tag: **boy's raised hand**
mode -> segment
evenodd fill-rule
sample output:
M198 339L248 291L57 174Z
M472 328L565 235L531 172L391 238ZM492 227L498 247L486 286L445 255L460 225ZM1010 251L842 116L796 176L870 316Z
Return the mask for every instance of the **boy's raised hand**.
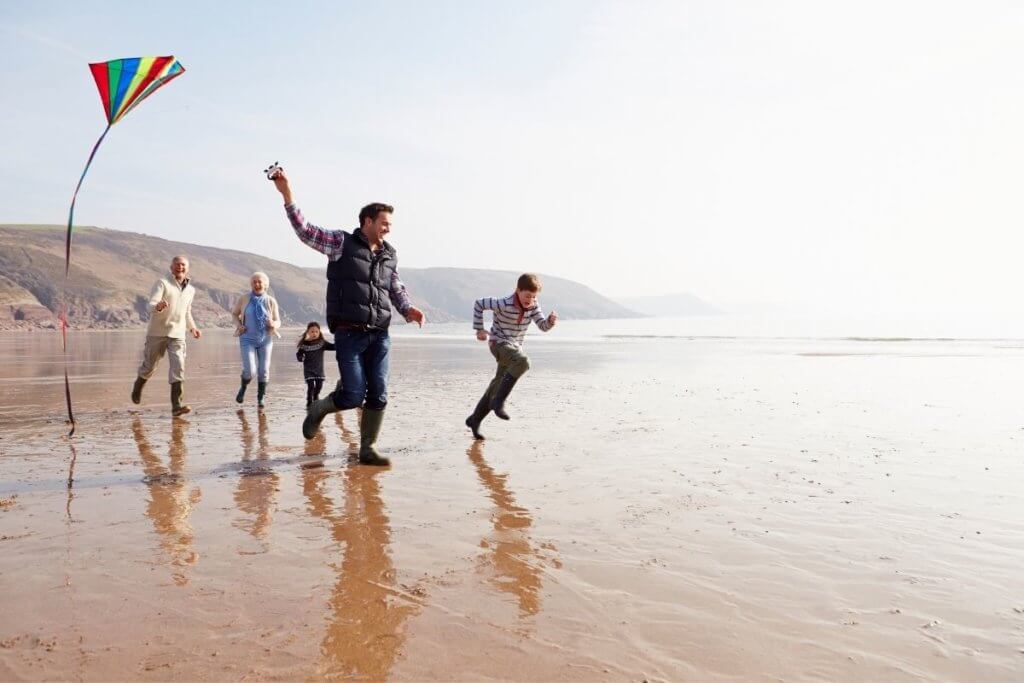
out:
M476 336L479 341L488 341L488 333L483 330L476 330Z
M549 325L553 326L557 323L558 316L556 311L552 310L548 317L548 321Z

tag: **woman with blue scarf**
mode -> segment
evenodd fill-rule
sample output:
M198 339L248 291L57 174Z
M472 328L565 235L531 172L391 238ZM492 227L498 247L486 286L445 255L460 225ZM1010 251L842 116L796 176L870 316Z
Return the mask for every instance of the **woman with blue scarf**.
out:
M277 301L267 292L269 285L269 278L265 273L257 272L251 276L251 292L240 297L232 310L236 325L235 335L239 337L242 367L240 388L236 396L236 401L242 404L247 386L256 374L258 381L258 407L263 408L265 404L265 394L269 379L269 373L274 336L280 337L279 330L281 323Z

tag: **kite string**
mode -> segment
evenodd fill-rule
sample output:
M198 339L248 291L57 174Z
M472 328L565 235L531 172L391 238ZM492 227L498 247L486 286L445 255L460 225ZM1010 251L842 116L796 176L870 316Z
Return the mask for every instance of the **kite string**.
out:
M68 438L74 435L76 425L73 413L68 372L67 349L67 319L66 292L70 266L70 258L72 239L74 209L78 194L90 166L100 146L111 127L109 123L96 142L90 154L74 191L70 207L66 237L65 262L65 275L61 295L59 319L62 342L62 349L64 364L64 373L65 395L69 421L71 426Z

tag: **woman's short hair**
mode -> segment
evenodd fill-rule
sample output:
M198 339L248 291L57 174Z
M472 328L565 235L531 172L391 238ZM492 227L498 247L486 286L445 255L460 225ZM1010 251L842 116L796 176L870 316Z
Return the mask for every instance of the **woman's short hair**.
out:
M270 282L269 278L266 273L259 271L255 271L250 277L250 281L254 279L260 279L263 283L265 288L269 287Z

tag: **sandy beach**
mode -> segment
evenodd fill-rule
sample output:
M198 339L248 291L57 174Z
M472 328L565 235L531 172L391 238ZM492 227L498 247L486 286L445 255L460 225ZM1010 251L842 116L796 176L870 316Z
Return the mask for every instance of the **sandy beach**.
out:
M485 420L486 442L473 442L462 423L494 369L489 353L463 327L432 335L397 329L393 342L390 404L379 446L394 464L383 471L352 463L358 420L353 411L329 417L316 440L301 437L304 389L290 334L276 344L268 409L233 403L238 373L236 341L218 331L188 345L188 419L170 419L164 363L136 408L127 399L144 332L73 333L71 371L79 431L65 439L62 366L57 333L8 333L0 343L0 680L645 680L1010 681L1024 678L1024 417L1019 396L1024 344L1018 341L803 339L603 335L568 321L553 334L527 341L533 367L509 401L513 421Z

